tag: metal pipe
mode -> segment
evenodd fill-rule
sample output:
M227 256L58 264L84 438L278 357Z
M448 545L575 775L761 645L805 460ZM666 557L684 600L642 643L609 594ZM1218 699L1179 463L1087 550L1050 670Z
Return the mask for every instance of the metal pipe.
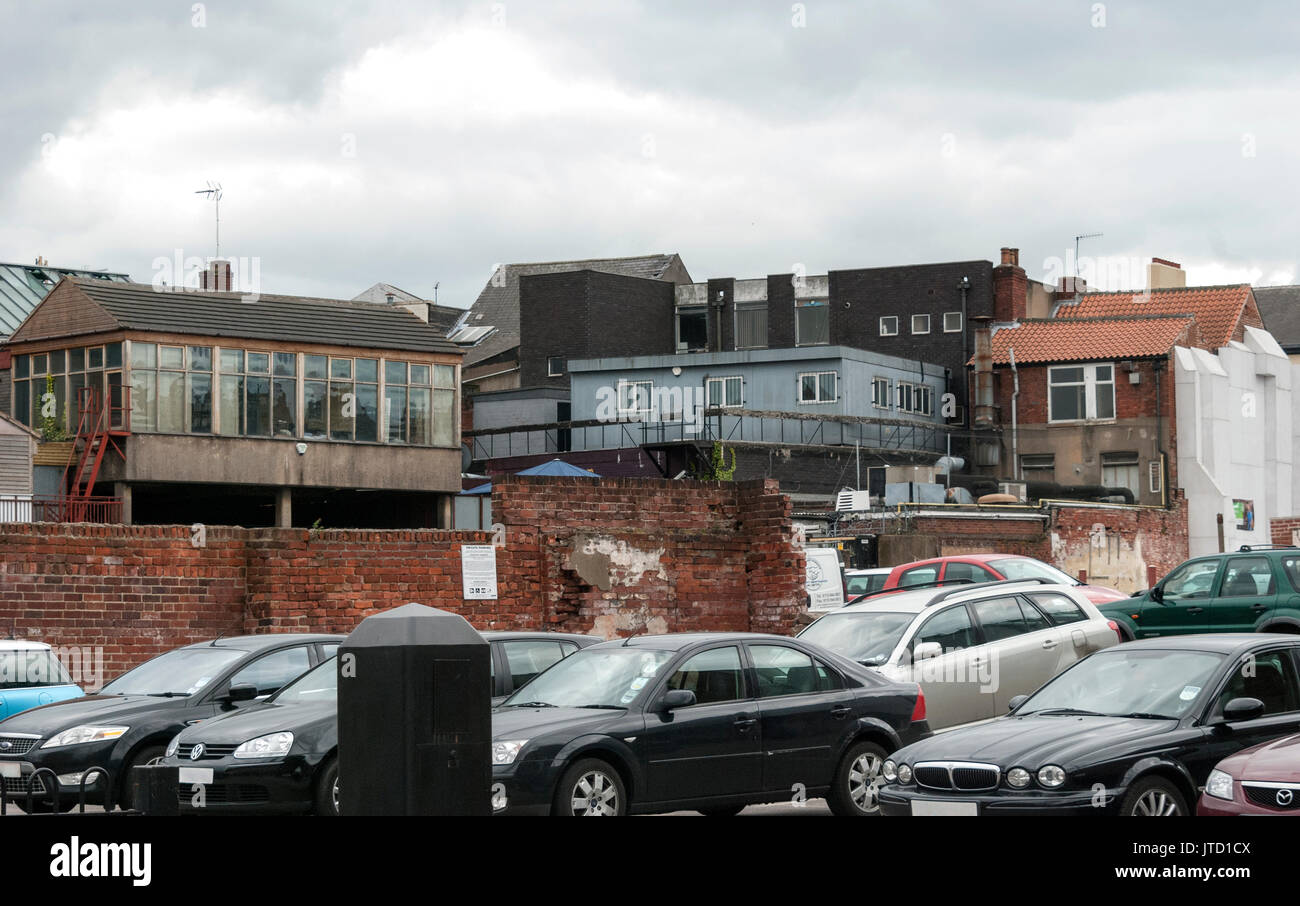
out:
M1011 400L1013 476L1015 480L1020 481L1020 468L1018 460L1018 408L1017 403L1020 390L1019 385L1018 373L1014 353L1014 347L1009 347L1009 361L1014 380L1014 387Z

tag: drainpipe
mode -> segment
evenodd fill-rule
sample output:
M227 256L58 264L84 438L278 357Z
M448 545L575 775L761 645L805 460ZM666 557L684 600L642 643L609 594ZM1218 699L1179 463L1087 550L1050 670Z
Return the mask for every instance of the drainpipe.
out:
M1156 397L1156 438L1161 467L1161 507L1168 507L1168 459L1163 446L1162 411L1161 374L1164 368L1165 360L1157 360L1153 362Z
M1018 410L1017 399L1020 391L1018 373L1013 346L1009 350L1009 361L1014 381L1013 393L1011 399L1013 477L1017 482L1020 478L1020 469L1018 459Z

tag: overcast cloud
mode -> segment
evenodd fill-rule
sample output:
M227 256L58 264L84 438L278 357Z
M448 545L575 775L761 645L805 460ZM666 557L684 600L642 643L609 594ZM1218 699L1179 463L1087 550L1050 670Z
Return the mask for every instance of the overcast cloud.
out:
M1109 289L1126 286L1123 262L1160 256L1183 262L1192 283L1298 280L1296 174L1300 169L1298 18L1289 4L1029 2L592 3L126 2L50 2L0 4L0 260L108 268L150 281L156 259L213 254L213 205L193 193L211 179L223 183L222 252L259 260L261 291L349 297L382 279L439 301L468 306L496 263L676 251L696 279L977 258L996 259L1000 245L1018 246L1030 276L1042 278L1082 233L1103 232L1081 248L1110 262Z

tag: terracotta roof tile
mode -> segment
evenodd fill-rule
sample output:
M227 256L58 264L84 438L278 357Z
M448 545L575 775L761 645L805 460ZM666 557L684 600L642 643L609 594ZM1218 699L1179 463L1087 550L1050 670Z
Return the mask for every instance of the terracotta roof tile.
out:
M1047 363L1166 356L1174 345L1199 345L1200 338L1194 318L1187 314L1128 318L1080 318L1025 320L1014 326L1001 326L992 335L993 364L1006 366L1010 361L1009 349L1014 348L1016 364Z
M1053 315L1058 318L1109 318L1154 315L1189 314L1195 317L1205 348L1214 350L1228 344L1242 319L1247 303L1251 297L1250 284L1177 288L1140 291L1084 294L1076 300L1060 303Z

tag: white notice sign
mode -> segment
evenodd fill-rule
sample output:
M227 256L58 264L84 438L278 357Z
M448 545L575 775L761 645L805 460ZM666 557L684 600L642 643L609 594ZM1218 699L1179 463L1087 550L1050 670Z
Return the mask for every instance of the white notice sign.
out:
M465 600L484 599L497 599L496 547L490 545L461 545L463 596Z

